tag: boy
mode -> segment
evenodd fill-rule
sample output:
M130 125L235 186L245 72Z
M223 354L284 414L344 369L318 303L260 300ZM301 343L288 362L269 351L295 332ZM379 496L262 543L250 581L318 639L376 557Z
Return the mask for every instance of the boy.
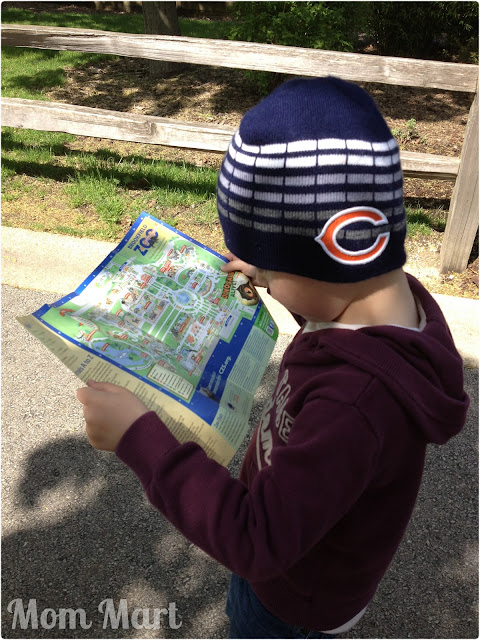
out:
M462 429L469 400L464 392L462 363L439 307L418 281L405 274L403 183L398 147L371 97L357 86L332 77L288 81L245 115L223 161L218 183L218 209L230 260L224 270L242 270L299 318L302 326L283 356L275 389L251 442L238 481L193 443L179 444L155 414L130 393L112 385L94 382L79 391L92 446L115 452L139 477L151 502L189 539L233 571L227 603L231 638L327 637L350 629L363 614L398 547L408 523L420 484L427 443L442 444Z

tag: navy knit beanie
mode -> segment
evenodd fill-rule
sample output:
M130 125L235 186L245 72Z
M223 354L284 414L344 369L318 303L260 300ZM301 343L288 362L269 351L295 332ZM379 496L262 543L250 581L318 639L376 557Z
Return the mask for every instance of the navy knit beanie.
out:
M219 176L217 191L217 206L227 248L241 259L260 268L300 275L327 282L355 282L385 273L402 266L406 259L404 247L406 220L403 202L403 179L398 146L372 98L357 85L333 77L287 81L245 114L224 158Z

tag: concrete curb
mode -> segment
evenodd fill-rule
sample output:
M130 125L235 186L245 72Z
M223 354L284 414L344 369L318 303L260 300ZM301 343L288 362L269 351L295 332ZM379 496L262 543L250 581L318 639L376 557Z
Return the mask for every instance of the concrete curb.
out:
M100 263L117 244L114 243L7 227L2 227L1 240L1 269L2 283L19 288L50 292L63 296L74 290ZM479 367L479 300L452 297L438 294L434 294L448 322L458 349L467 367ZM266 290L261 289L260 293L276 322L281 334L294 335L299 327L289 312L267 294Z

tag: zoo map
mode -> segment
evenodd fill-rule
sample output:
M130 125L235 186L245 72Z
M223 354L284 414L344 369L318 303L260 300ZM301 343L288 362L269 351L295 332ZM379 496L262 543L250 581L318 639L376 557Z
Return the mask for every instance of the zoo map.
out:
M278 335L278 329L248 278L239 272L226 274L219 269L226 259L143 211L120 244L74 292L52 305L46 305L32 315L45 327L97 357L124 370L187 406L215 428L217 414L232 413L237 417L250 411L253 397ZM81 378L89 359L68 365ZM239 436L233 435L231 426L221 434L236 448ZM19 319L31 331L33 324Z

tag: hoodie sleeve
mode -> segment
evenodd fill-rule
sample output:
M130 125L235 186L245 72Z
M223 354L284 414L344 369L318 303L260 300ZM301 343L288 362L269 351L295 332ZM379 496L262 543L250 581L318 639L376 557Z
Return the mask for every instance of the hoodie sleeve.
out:
M293 565L343 516L363 492L374 472L378 446L375 436L357 409L324 399L316 399L306 404L296 418L289 445L273 450L271 465L263 468L255 476L249 488L241 481L231 477L227 469L208 457L200 446L193 443L179 444L155 413L149 412L137 420L124 435L117 448L117 456L133 470L141 482L150 502L169 519L184 536L232 571L254 582L276 577Z

